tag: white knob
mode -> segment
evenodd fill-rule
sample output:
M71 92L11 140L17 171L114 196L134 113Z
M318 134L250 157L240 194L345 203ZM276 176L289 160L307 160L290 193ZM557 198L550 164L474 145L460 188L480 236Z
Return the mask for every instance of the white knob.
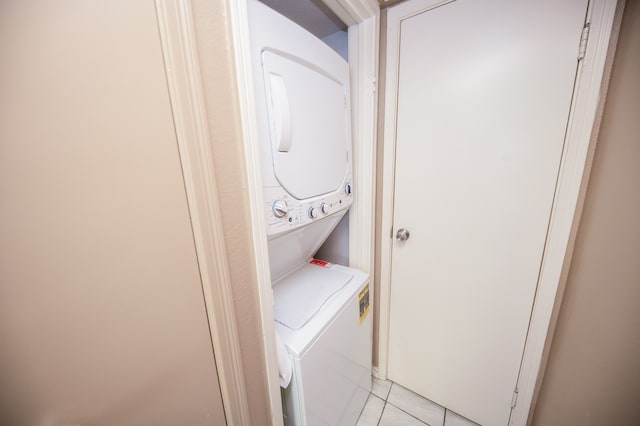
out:
M324 203L322 203L320 207L322 212L322 213L327 214L329 212L330 208L330 206L328 204Z
M318 211L316 208L312 207L310 207L308 211L308 214L310 218L314 218L318 217Z
M277 218L281 218L285 217L288 213L288 207L286 201L282 200L275 200L272 205L272 209L273 215Z
M351 195L352 193L352 185L349 183L348 182L345 186L345 187L344 191L346 195Z

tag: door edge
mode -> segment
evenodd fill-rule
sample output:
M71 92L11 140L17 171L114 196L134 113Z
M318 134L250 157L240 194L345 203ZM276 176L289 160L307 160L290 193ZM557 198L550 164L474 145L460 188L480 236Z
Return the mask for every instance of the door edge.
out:
M589 0L586 24L590 24L589 39L584 57L578 72L565 143L544 252L519 374L516 386L518 394L518 404L512 409L509 425L523 425L531 423L539 390L541 385L570 266L577 232L582 212L605 101L624 7L624 0Z

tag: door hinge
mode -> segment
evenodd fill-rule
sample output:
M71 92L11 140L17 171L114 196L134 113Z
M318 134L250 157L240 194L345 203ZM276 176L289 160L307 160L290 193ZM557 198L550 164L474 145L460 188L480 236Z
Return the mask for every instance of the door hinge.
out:
M586 52L589 35L590 29L590 23L586 23L584 27L583 28L580 40L579 48L578 61L584 59Z
M371 77L370 75L371 81L371 88L372 94L376 92L377 90L377 81L376 77L372 75Z
M517 404L518 395L518 391L517 387L514 391L512 398L511 404L511 408L513 409L515 408Z

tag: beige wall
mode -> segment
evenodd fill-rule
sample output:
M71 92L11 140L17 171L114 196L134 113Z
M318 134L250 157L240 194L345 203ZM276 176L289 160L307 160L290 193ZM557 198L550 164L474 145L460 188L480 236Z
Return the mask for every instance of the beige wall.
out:
M171 112L154 3L123 0L88 2L83 0L41 1L0 1L0 219L0 425L187 425L224 424L224 417Z
M379 52L378 77L378 106L377 117L376 178L375 186L376 190L376 199L374 259L374 290L373 313L373 351L372 362L374 366L378 365L379 336L380 318L380 287L381 265L381 251L382 237L388 235L386 232L382 232L382 223L381 219L382 205L382 195L384 164L383 160L384 144L384 121L385 117L384 110L385 105L386 77L386 60L387 42L386 38L387 26L387 8L380 10L380 29Z
M640 92L640 0L630 0L626 5L597 147L570 271L545 374L533 418L533 425L640 425Z
M268 390L262 334L257 277L255 266L250 217L249 196L240 119L239 104L235 75L229 4L228 0L192 0L197 37L197 47L202 76L207 116L213 149L216 179L222 207L221 211L234 299L248 401L252 425L266 425L271 417L268 396Z

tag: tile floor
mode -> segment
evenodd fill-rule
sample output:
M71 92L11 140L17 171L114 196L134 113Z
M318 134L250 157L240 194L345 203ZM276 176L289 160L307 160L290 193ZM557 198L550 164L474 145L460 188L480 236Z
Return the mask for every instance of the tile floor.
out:
M408 390L397 384L390 381L385 381L373 378L372 391L356 425L357 426L478 426L477 424Z

